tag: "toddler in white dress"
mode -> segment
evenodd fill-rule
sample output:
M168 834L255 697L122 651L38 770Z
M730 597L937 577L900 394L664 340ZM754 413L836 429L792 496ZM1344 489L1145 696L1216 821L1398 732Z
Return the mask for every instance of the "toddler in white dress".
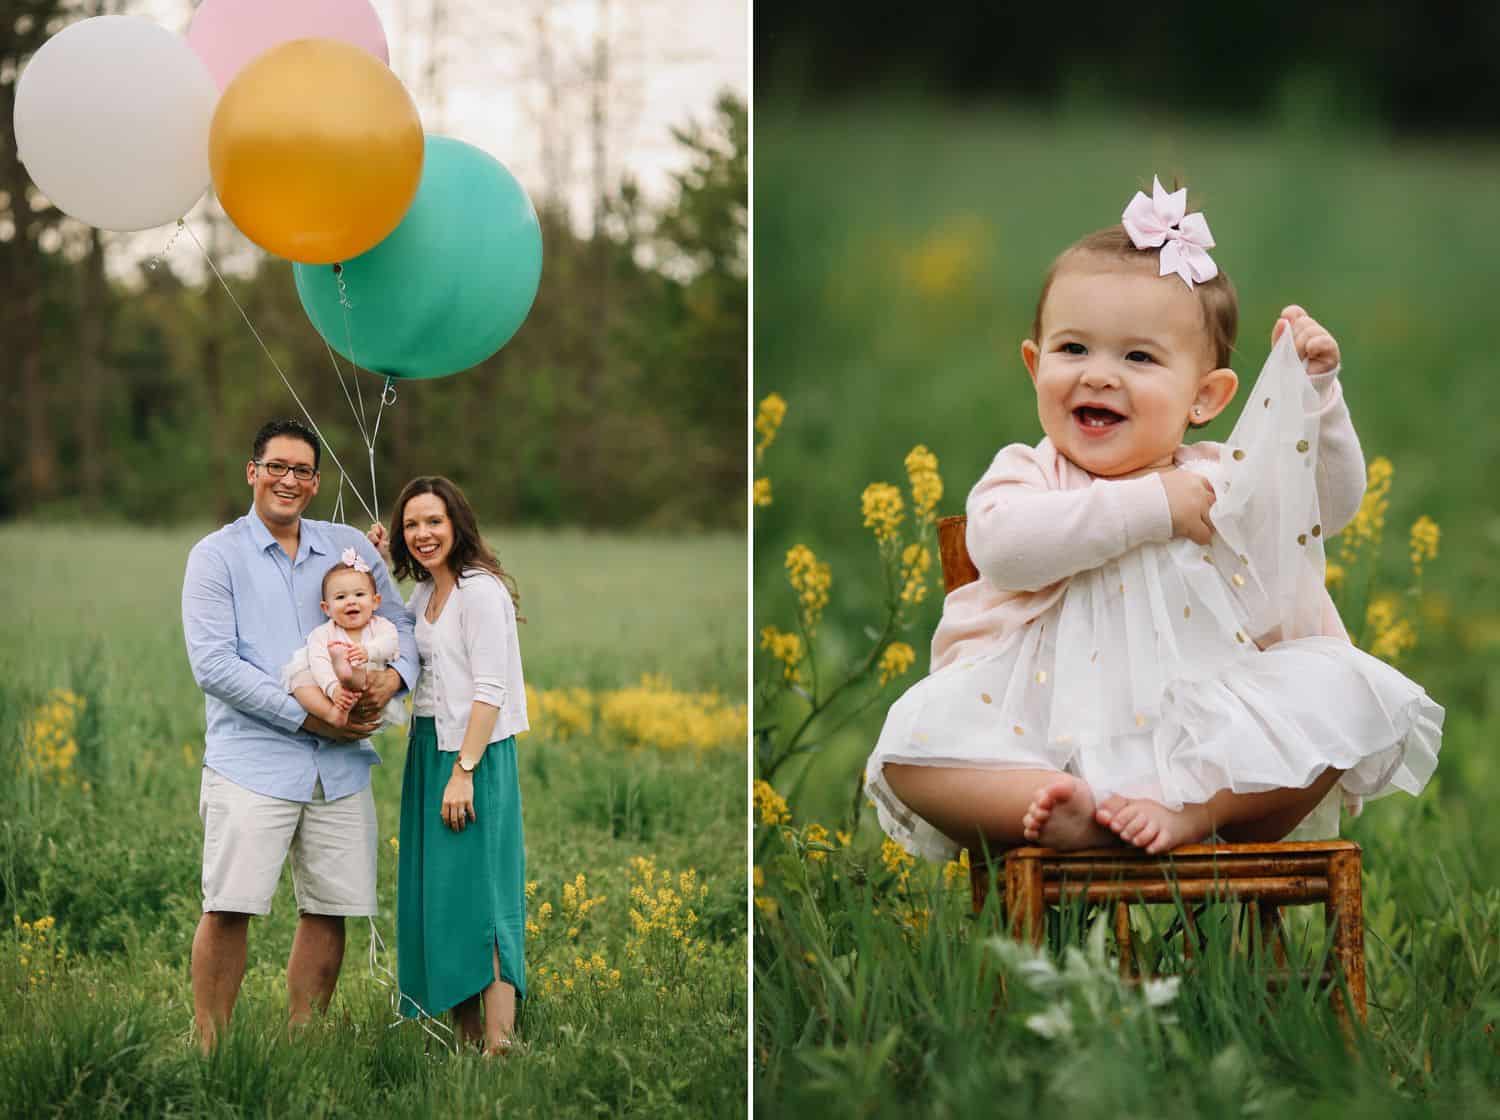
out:
M282 670L282 682L307 712L334 726L346 726L349 712L366 688L369 672L386 668L399 656L399 637L394 623L374 613L381 600L368 564L351 548L324 574L321 607L329 620L309 633L306 644ZM392 698L383 712L383 723L401 727L407 722L404 703Z
M1152 199L1138 192L1118 225L1088 236L1059 256L1046 280L1022 358L1036 386L1043 441L1003 448L968 498L967 546L981 577L949 595L933 642L932 672L893 705L866 769L866 787L887 833L916 855L945 860L959 843L1000 849L1028 841L1063 850L1128 842L1157 854L1216 833L1234 841L1280 840L1323 800L1356 800L1398 788L1417 794L1435 769L1444 713L1416 683L1352 645L1324 588L1323 541L1353 518L1364 492L1364 464L1338 379L1340 354L1334 338L1299 306L1284 308L1272 333L1273 349L1226 444L1182 444L1187 428L1213 420L1234 398L1239 380L1228 364L1237 326L1236 293L1206 252L1214 244L1201 214L1185 214L1185 190L1169 194L1156 182Z

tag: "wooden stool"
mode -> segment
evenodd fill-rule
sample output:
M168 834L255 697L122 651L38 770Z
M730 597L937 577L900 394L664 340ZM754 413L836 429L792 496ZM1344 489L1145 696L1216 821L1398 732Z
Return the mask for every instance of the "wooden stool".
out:
M1360 847L1347 840L1250 844L1194 844L1159 856L1131 847L1062 851L1026 846L1004 852L1004 903L1012 936L1040 945L1044 939L1046 907L1080 899L1092 903L1112 903L1122 974L1138 975L1128 909L1131 904L1238 900L1249 905L1256 917L1263 943L1275 947L1278 964L1285 965L1285 943L1280 913L1281 905L1322 903L1332 935L1332 967L1321 978L1331 986L1335 1010L1347 1024L1348 1014L1334 976L1342 974L1359 1020L1366 1019ZM966 517L950 516L939 520L939 547L946 592L979 578L965 545ZM982 852L969 849L973 909L982 910L993 873ZM1186 954L1193 953L1194 930L1184 940ZM1190 927L1192 910L1183 908Z

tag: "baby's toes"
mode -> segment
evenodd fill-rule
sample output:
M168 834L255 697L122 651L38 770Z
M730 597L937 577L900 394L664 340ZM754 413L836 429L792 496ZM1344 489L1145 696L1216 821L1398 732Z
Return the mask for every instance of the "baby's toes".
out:
M1157 822L1147 820L1130 840L1135 846L1149 850L1151 844L1157 840L1162 831L1160 826Z
M1114 794L1104 800L1096 807L1095 818L1100 824L1109 825L1112 819L1128 802L1120 795Z

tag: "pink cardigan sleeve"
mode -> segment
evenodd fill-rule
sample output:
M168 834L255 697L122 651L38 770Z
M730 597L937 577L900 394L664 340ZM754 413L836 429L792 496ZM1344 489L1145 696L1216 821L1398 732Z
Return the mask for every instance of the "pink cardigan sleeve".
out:
M1057 464L1062 458L1045 443L1041 449L1018 444L1003 448L967 498L967 547L977 569L1000 590L1037 591L1081 571L1090 570L1148 541L1165 541L1171 539L1171 517L1164 487L1156 474L1128 480L1094 480L1081 487L1065 489Z
M1337 369L1324 374L1309 377L1320 398L1318 450L1316 481L1320 515L1325 534L1331 535L1338 532L1352 520L1362 501L1366 485L1366 470L1362 450L1344 399Z

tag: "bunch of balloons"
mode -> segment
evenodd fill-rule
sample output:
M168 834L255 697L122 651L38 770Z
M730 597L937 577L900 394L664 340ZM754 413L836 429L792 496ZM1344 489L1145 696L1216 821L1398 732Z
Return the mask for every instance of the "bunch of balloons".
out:
M535 297L541 272L541 236L535 210L516 178L489 154L458 140L424 134L415 103L388 65L387 40L370 0L203 0L183 37L136 16L99 16L74 23L47 41L24 68L16 91L15 132L19 156L39 189L64 213L104 230L141 230L177 221L212 185L224 210L249 240L294 263L297 290L311 322L333 348L363 368L396 378L434 378L469 368L499 350L519 328Z

